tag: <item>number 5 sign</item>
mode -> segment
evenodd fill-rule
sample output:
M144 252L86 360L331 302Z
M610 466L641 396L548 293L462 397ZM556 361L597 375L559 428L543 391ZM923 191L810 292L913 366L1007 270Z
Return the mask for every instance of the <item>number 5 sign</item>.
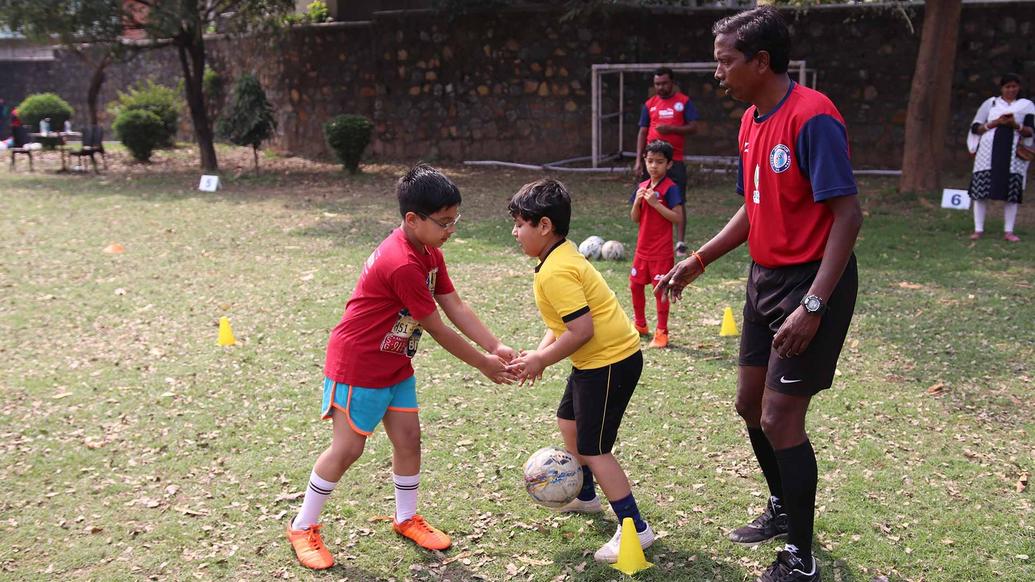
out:
M951 189L944 189L942 198L941 207L950 209L965 210L969 209L971 200L967 190Z
M215 192L219 186L219 177L215 175L202 175L199 186L199 190L207 192Z

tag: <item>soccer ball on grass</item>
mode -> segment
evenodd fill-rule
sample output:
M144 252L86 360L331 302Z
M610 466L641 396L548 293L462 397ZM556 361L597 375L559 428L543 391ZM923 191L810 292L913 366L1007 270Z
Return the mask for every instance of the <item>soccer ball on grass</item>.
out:
M549 446L538 450L529 457L523 467L526 492L535 502L547 508L561 508L575 499L581 490L583 482L583 473L581 467L574 457L564 449Z

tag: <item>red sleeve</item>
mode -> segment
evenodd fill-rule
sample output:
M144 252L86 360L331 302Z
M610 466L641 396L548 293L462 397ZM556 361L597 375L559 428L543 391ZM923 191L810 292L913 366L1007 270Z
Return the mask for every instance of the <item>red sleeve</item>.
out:
M396 269L389 277L389 282L393 291L413 318L420 320L431 314L438 308L431 293L428 289L425 276L419 267L413 264L405 264Z

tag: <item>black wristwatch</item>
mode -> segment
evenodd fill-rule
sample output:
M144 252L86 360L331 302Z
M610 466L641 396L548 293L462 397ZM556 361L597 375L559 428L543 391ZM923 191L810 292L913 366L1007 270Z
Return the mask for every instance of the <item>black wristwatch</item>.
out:
M823 300L816 295L810 294L803 298L800 303L808 314L820 316L824 313L827 307Z

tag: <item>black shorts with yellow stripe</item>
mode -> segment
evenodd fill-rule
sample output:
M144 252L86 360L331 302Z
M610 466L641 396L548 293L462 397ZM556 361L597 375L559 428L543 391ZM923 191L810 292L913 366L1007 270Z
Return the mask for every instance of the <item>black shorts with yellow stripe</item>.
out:
M643 366L642 352L638 350L634 354L616 363L598 368L583 370L573 367L557 411L558 418L575 421L576 425L578 454L589 456L611 453L624 413L638 382Z

